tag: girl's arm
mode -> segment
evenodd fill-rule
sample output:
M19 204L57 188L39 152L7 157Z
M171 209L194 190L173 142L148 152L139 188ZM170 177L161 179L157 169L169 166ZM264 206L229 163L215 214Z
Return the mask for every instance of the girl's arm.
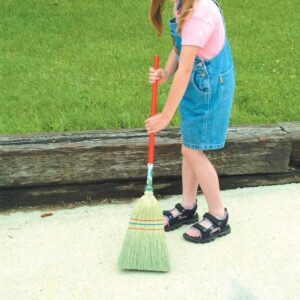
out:
M166 62L165 70L168 74L169 79L176 71L178 67L178 62L176 58L176 55L175 48L173 47L168 57L167 64Z
M175 73L178 67L178 63L176 57L176 53L174 48L173 47L169 54L167 61L167 62L164 69L161 69L155 70L152 66L149 70L149 81L152 85L157 79L159 83L164 83L169 80L171 76Z
M199 48L196 46L191 46L183 45L181 51L179 65L174 77L167 99L163 109L161 113L149 118L145 122L146 128L149 134L151 133L155 133L161 130L166 127L171 120L176 111L177 107L179 104L184 94L188 84L191 74L193 67L194 62L197 52Z

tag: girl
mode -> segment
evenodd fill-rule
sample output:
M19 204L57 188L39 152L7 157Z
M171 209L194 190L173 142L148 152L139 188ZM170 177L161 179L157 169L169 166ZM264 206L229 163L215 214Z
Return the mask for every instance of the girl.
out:
M169 55L165 68L156 70L149 68L149 80L151 84L157 80L160 84L166 82L175 73L167 99L162 112L144 121L148 133L157 133L168 125L179 105L183 160L182 165L182 177L183 195L181 203L177 203L173 209L163 211L165 231L177 229L182 225L196 223L182 236L188 241L199 243L210 242L216 238L230 233L230 226L228 222L228 211L223 206L220 196L218 176L215 169L206 156L203 151L223 148L229 122L235 86L234 66L230 47L226 34L225 24L222 11L216 0L174 0L174 17L169 22L170 32L174 46ZM158 34L162 34L162 8L165 0L152 0L150 11L150 19ZM200 221L197 212L197 193L198 183L203 191L209 209Z

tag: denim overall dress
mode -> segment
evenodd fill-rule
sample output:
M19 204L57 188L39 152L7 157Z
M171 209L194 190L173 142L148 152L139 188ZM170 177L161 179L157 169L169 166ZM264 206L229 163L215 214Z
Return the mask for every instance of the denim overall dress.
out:
M225 29L225 42L220 52L212 58L207 60L196 56L187 88L179 105L181 137L182 144L189 148L207 150L219 149L224 147L226 135L229 124L230 115L233 101L235 86L234 64L229 43L227 38L224 18L223 13L217 1L212 0L219 8L223 21ZM177 27L176 18L174 17L169 22L170 31L171 35L177 55L177 59L179 62L181 47L181 38L177 32Z

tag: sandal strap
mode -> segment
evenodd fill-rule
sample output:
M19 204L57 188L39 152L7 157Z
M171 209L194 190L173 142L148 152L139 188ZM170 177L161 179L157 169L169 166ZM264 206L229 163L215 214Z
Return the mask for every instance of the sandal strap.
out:
M212 222L215 227L220 227L224 226L227 222L228 218L227 210L225 207L225 211L227 215L226 218L222 220L218 219L209 213L208 212L203 215L203 218L205 218Z
M186 209L180 204L182 203L178 203L175 205L175 209L177 209L179 213L175 218L171 212L174 208L171 210L163 210L163 215L167 217L169 220L169 225L178 221L179 220L184 219L191 218L196 215L195 214L197 207L197 200L196 198L196 203L194 207L191 209ZM181 216L184 214L185 214L183 217Z
M175 206L175 208L179 211L179 215L175 217L172 214L170 210L165 210L163 211L163 215L164 215L170 219L168 220L176 219L183 213L185 209L184 208L180 203L177 203Z
M175 206L176 209L181 213L186 209L179 203L178 202Z
M194 227L200 231L202 232L200 233L210 231L210 228L207 228L198 223L196 223L191 227Z
M167 216L169 219L170 220L174 218L172 214L169 212L171 211L165 210L163 211L163 215Z
M201 235L201 238L205 238L210 236L211 232L213 229L212 227L208 228L205 227L198 223L195 224L191 227L194 228L195 228L200 231Z
M193 208L189 209L184 208L181 204L182 203L177 203L175 206L176 209L181 213L185 211L191 211L195 210L196 212L197 206L197 200L196 198L196 202Z

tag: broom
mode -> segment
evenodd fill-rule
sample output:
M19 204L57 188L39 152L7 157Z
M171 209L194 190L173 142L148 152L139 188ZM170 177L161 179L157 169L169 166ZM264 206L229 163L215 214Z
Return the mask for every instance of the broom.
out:
M154 150L154 132L149 137L148 151L147 180L144 194L141 198L137 200L129 221L129 224L119 259L118 264L121 269L141 270L150 271L169 272L169 258L164 230L162 209L153 194L152 180L153 176ZM152 86L151 117L156 114L157 93L158 87L158 82L156 81ZM154 69L159 69L159 55L154 55Z

